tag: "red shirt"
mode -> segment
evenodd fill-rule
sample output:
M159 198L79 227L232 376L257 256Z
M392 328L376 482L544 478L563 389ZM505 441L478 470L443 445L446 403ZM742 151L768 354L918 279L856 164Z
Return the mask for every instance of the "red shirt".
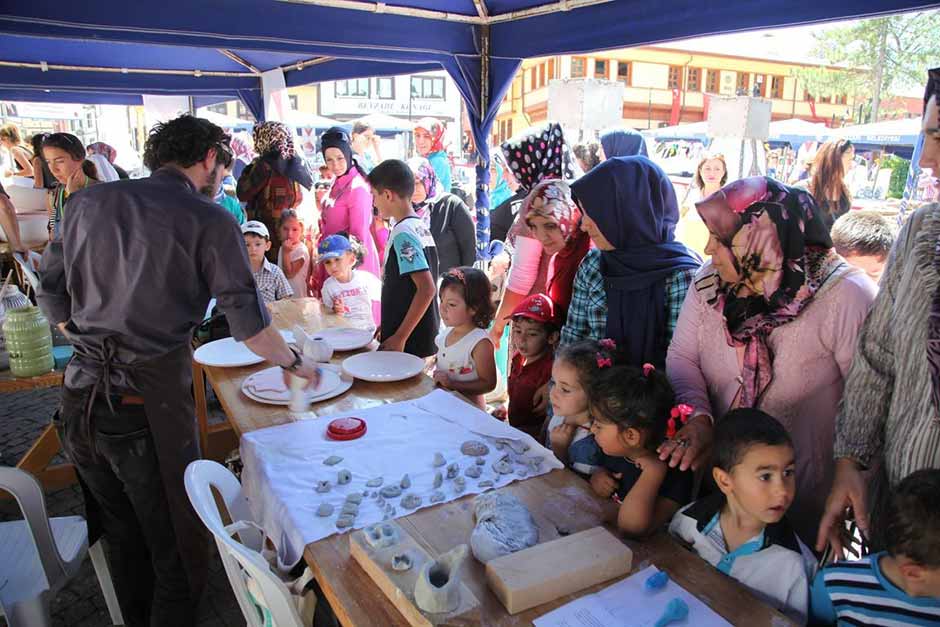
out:
M535 414L534 409L533 397L536 391L550 380L554 356L550 353L531 363L523 365L524 357L517 352L512 361L508 383L509 401L508 418L511 425L532 435L537 436L544 422L545 414Z

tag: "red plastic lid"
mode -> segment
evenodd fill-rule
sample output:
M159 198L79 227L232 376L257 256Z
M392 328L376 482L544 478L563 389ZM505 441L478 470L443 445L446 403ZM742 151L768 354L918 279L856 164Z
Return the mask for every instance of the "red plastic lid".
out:
M366 433L367 429L366 423L363 419L355 417L345 417L331 421L328 426L327 431L327 436L332 439L337 440L351 440L359 438Z

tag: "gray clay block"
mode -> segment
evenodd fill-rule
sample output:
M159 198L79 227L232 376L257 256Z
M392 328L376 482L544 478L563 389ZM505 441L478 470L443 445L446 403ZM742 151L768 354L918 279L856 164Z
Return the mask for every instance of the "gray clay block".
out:
M461 452L466 455L478 457L487 455L489 452L489 447L484 443L478 440L467 440L461 446Z
M337 485L344 485L350 483L352 477L350 471L343 469L338 472L337 481Z
M321 493L325 493L329 492L332 487L330 481L318 481L316 487L316 492Z
M354 516L358 515L359 507L356 503L346 503L342 506L340 514Z
M343 457L332 455L324 460L323 464L330 466L336 465L342 461Z
M380 476L367 481L365 485L368 487L378 487L382 485L383 481L383 477Z
M477 497L474 501L476 525L472 533L470 542L473 554L481 562L485 563L494 558L521 550L534 545L538 542L538 529L528 509L514 496L501 492L491 492Z
M327 517L333 514L334 510L334 506L328 503L321 503L316 512L318 517Z
M446 479L452 479L458 476L460 469L459 465L456 463L452 463L447 467L446 472Z
M482 473L482 468L477 465L473 465L466 468L465 473L466 476L475 479L480 477Z
M350 503L360 504L363 498L361 494L357 493L352 493L346 496L346 502L352 502Z
M443 476L441 472L436 472L434 478L432 487L435 489L440 488L443 482Z
M421 505L422 501L422 497L413 493L409 493L402 498L401 503L402 506L408 509L414 509Z
M354 516L341 515L337 519L335 524L337 528L347 528L352 526L354 522Z
M438 503L443 501L446 497L443 491L435 491L430 494L429 499L430 503Z
M440 467L446 465L446 460L440 452L436 452L432 464L435 467Z
M399 485L403 489L407 489L411 487L411 480L409 475L405 474L402 478Z
M387 485L380 490L380 495L385 498L392 498L397 497L401 495L402 489L397 485Z

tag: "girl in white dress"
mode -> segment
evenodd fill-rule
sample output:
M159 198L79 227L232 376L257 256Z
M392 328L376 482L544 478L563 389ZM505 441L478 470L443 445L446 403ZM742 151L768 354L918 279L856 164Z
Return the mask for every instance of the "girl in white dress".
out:
M493 343L486 330L492 320L494 313L489 280L482 271L468 267L457 267L443 275L439 289L441 318L446 328L435 339L438 348L434 381L445 389L459 391L481 408L485 410L484 395L495 388L497 380Z

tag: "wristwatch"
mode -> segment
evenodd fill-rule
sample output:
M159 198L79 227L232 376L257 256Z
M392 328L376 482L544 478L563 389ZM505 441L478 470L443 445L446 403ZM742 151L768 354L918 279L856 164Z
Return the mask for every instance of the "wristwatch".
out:
M302 356L299 351L298 351L292 347L288 346L289 350L294 354L294 359L292 363L286 366L282 366L283 369L290 373L295 373L301 366L303 362Z

